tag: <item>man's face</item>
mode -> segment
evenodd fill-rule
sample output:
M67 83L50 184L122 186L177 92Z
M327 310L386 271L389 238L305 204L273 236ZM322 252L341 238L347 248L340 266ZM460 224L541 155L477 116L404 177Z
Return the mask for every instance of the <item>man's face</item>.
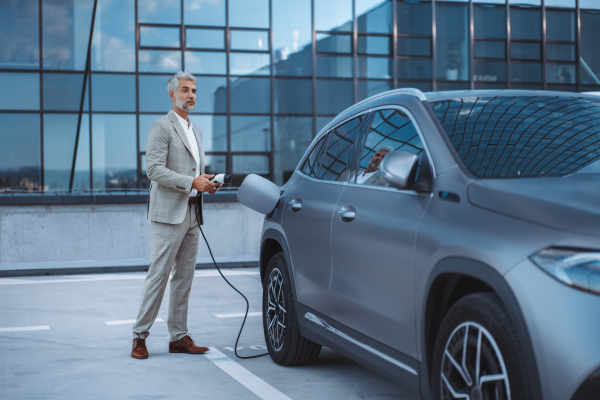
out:
M378 169L381 163L388 151L384 150L379 150L370 158L369 163L369 167L372 169Z
M180 79L178 88L176 92L170 91L170 96L174 106L178 108L183 111L188 112L192 111L195 107L196 93L196 85L190 80L184 79Z

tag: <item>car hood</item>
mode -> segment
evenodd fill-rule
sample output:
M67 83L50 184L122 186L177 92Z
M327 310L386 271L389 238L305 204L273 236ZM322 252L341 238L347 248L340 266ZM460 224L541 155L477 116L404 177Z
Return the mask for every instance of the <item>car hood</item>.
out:
M567 231L600 236L600 174L579 174L565 177L549 177L506 179L483 180L473 181L468 185L468 198L470 203L478 207L550 227Z

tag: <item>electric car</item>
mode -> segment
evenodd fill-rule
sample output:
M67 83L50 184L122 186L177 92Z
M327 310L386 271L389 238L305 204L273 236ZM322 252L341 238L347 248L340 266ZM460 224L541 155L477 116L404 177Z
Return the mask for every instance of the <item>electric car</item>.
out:
M600 98L593 95L544 91L489 90L423 93L415 89L399 89L376 95L343 111L319 132L288 182L281 188L255 175L247 177L237 195L242 203L265 214L260 251L260 270L263 287L263 318L265 337L271 359L281 365L310 364L325 345L397 381L417 397L428 399L600 400Z

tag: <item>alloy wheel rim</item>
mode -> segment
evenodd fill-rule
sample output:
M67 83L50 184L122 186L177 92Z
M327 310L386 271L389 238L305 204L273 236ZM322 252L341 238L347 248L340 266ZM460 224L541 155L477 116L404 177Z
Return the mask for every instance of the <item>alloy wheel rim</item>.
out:
M442 400L454 399L477 400L511 400L508 376L503 358L499 348L492 335L482 326L473 322L465 322L456 327L450 336L445 346L440 377L441 395Z
M268 283L268 291L267 326L270 343L274 350L280 351L284 344L284 338L286 327L286 321L287 307L285 299L285 289L282 275L278 268L274 268L271 272Z

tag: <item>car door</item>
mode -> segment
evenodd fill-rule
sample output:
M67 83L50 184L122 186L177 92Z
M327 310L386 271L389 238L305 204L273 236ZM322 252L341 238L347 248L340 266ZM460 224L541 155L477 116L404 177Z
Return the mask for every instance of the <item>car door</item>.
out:
M329 298L329 287L331 279L331 222L334 209L343 187L355 150L356 141L359 139L365 114L344 123L328 132L314 147L300 170L303 181L288 197L282 221L282 226L287 237L288 245L294 270L297 300L301 303L327 316L332 316Z
M416 359L414 299L414 244L418 224L431 199L431 194L420 194L413 190L398 190L387 185L378 172L362 183L356 183L367 170L374 155L386 147L388 151L402 150L417 153L421 159L425 151L417 126L405 109L389 108L374 111L358 161L358 172L343 189L334 211L332 222L332 253L333 271L330 294L334 319L356 331Z

